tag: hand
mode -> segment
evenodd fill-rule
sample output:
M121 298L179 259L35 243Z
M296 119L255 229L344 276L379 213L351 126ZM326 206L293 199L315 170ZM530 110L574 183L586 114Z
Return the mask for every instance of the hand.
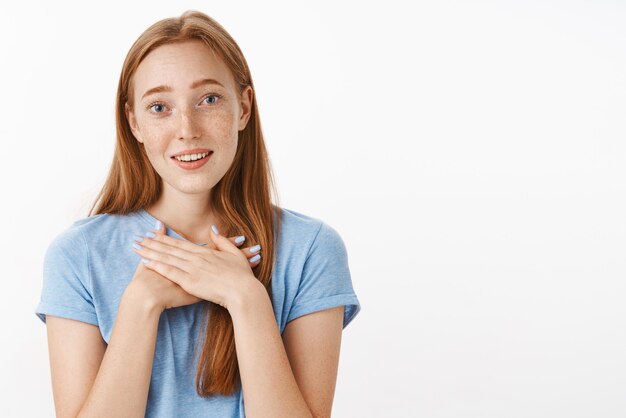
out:
M160 312L166 309L193 304L203 300L202 299L188 293L178 285L157 272L148 268L140 261L134 275L125 292L126 295L129 291L134 296L138 296L137 300L146 302L149 307L158 306ZM156 236L165 234L165 229L164 227L155 231Z
M141 237L140 241L136 243L140 248L134 250L148 262L144 266L154 271L178 285L188 293L202 299L216 303L228 309L231 304L247 293L252 286L258 285L258 281L252 272L251 266L257 265L260 261L260 254L249 250L259 246L249 247L242 250L236 247L233 238L229 239L211 231L211 240L216 249L196 245L188 241L182 240L168 236L164 233L157 234L153 237ZM247 257L251 257L254 262L249 261ZM163 232L166 226L162 225Z

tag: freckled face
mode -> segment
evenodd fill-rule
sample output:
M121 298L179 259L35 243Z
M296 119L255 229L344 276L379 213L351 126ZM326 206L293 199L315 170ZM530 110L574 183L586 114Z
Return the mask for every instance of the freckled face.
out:
M184 193L197 193L208 192L224 175L233 161L238 142L238 131L244 129L250 115L251 87L247 87L239 99L233 78L228 68L216 54L201 41L194 40L181 43L163 45L150 52L139 65L132 78L133 98L132 108L127 105L127 115L131 129L136 139L143 144L151 164L167 185ZM198 169L188 170L178 167L171 156L192 148L207 148L213 151L206 163ZM167 86L170 90L144 94L158 86ZM211 78L222 84L197 82Z

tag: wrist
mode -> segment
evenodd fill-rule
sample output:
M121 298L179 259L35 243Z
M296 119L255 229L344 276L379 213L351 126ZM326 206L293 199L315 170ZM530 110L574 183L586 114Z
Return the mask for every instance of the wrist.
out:
M245 285L241 287L239 291L231 298L227 308L231 316L231 317L244 312L250 309L254 309L253 306L261 301L265 298L269 300L269 296L266 288L256 277L252 276L250 280Z
M138 286L132 284L135 282L131 282L123 293L121 303L134 306L134 307L146 312L146 313L160 316L160 314L164 311L164 307L159 304L154 298L142 291L142 289Z

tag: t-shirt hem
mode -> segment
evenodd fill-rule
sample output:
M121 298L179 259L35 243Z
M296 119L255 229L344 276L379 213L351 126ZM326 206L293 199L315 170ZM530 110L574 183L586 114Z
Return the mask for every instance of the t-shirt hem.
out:
M48 303L44 302L40 302L35 311L35 313L40 320L44 323L46 323L46 315L51 315L69 319L77 320L82 322L86 322L94 325L99 326L98 320L96 315L92 313L78 310L73 308Z
M343 294L330 296L293 306L287 318L287 323L294 319L307 314L339 306L345 306L344 313L343 324L342 328L345 328L356 316L360 311L361 307L357 297L354 293L349 294Z

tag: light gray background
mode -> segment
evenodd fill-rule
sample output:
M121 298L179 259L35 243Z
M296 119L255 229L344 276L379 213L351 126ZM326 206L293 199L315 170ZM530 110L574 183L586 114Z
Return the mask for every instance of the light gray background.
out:
M333 417L626 417L625 192L626 5L618 1L545 1L312 2L308 3L154 1L109 3L24 1L0 4L1 97L0 102L2 254L2 302L0 306L0 417L52 417L53 407L45 327L33 313L40 296L43 255L51 239L85 213L103 183L111 161L114 142L114 98L123 59L134 39L152 22L196 8L220 21L242 47L252 71L266 140L278 180L282 206L325 220L341 234L347 246L354 287L364 308L344 332Z

